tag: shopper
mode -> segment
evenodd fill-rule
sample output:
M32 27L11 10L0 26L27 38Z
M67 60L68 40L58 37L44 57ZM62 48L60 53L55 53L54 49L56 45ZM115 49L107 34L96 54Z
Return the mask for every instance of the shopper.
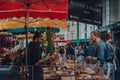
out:
M23 49L18 49L16 54L17 54L15 59L14 60L14 65L24 65L25 63L25 55L24 57L25 54Z
M85 56L85 54L84 50L83 45L81 45L78 47L78 51L77 56Z
M116 56L116 60L114 61L116 61L116 65L117 69L115 71L115 80L119 80L120 74L120 43L117 43L116 46L116 51L115 52Z
M67 45L68 47L66 49L66 55L67 59L74 59L75 53L73 46L69 43Z
M104 66L105 62L105 57L104 59L105 55L104 57L105 54L106 46L103 40L100 39L100 33L97 31L92 31L90 34L91 40L96 44L95 49L95 57L89 57L89 56L86 58L92 60L97 61L98 66L100 67L101 72L99 73L103 74L103 70L102 70Z
M107 77L113 79L114 78L113 75L114 75L113 72L115 68L113 68L113 66L116 67L115 60L115 55L114 48L112 42L113 44L111 33L106 33L105 36L106 37L102 39L105 41L105 42L107 50L105 51L107 51L105 55L106 55L105 60L106 58L107 68L107 72L106 70ZM109 55L108 56L108 54L109 54Z

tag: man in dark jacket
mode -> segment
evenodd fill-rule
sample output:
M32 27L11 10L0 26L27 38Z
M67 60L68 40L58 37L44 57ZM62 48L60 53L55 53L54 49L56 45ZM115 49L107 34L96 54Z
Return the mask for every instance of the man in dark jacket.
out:
M47 57L43 59L42 60L42 55L41 55L43 50L42 49L40 46L40 44L42 41L42 37L41 33L37 32L36 31L33 37L33 41L29 43L28 47L28 51L27 58L28 65L30 65L29 70L30 75L29 76L29 80L43 80L43 73L42 66L43 62L47 60L49 58Z

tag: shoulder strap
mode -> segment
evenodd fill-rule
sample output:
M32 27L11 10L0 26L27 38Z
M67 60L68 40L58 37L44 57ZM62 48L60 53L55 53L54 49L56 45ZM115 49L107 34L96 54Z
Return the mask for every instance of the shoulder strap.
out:
M114 52L113 47L109 42L106 42L105 44L107 49L111 48L109 49Z
M115 47L119 50L120 52L120 48L119 47Z

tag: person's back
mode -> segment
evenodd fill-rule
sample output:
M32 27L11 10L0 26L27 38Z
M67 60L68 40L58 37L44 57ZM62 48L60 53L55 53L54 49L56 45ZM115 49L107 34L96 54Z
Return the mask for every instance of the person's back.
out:
M75 58L74 55L75 57L75 52L72 46L73 45L68 44L68 46L66 50L66 59L74 59Z
M22 63L22 56L18 55L14 60L14 65L21 65Z
M70 46L66 49L66 55L75 55L74 49Z
M23 49L18 49L17 53L15 54L17 54L14 60L14 65L25 65L25 54Z
M116 55L116 61L115 59L117 70L115 70L115 80L119 80L120 74L120 44L117 44L116 47L116 53L115 51Z
M105 58L106 62L113 63L115 52L114 54L114 50L113 46L109 41L109 40L105 42L106 47L106 51Z
M119 62L120 62L120 45L117 45L116 48L116 53L115 51L116 55L116 61Z
M84 56L85 58L85 50L83 45L81 45L78 47L78 51L77 56Z

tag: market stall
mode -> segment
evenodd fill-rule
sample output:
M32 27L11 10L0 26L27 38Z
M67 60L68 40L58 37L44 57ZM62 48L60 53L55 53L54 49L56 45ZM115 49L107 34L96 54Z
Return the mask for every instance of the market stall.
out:
M20 23L24 28L25 29L26 41L26 56L27 58L27 54L28 40L28 28L30 24L30 23L35 26L40 25L44 23L46 23L42 26L46 26L49 27L47 31L49 31L50 27L51 26L56 27L56 25L60 27L62 27L58 25L65 22L65 24L66 24L68 5L68 0L56 0L58 1L54 0L0 0L0 18L2 19L6 19L5 23L4 24L4 20L1 27L7 23L7 21L9 25L9 19L7 18L12 18L11 21L16 21L12 23L20 22ZM47 39L49 44L51 41L50 39ZM41 18L45 18L44 19L42 23ZM64 28L69 26L68 25L64 27ZM20 18L20 20L19 22L18 18ZM23 20L22 22L21 20L22 18ZM50 37L52 36L50 33ZM49 47L51 45L48 45L48 46ZM35 19L35 20L32 19L36 18ZM63 21L58 21L61 20ZM34 22L36 23L31 23ZM26 63L27 65L27 60ZM19 24L18 26L20 26Z
M56 65L45 68L43 68L44 72L44 80L50 79L55 80L106 80L107 78L105 74L103 73L101 73L101 71L99 67L100 66L96 66L96 68L91 67L92 65L93 64L88 64L85 62L77 62L77 64L76 66L76 62L75 62L72 60L66 60L62 62L61 62Z
M54 42L55 48L58 48L60 46L64 46L68 44L69 42L70 44L70 40L60 39L55 39Z

